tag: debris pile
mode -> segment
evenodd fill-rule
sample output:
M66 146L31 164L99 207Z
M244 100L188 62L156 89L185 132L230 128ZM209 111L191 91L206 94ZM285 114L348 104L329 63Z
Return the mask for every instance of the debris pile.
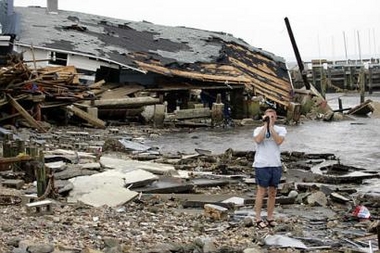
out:
M341 164L333 153L313 154L301 152L282 152L284 172L276 202L276 227L263 230L254 227L255 176L251 168L254 153L229 149L218 156L207 150L198 149L192 154L174 153L162 154L154 148L144 145L143 140L158 133L142 129L128 130L131 135L127 138L123 129L114 128L95 132L63 130L55 131L57 137L48 138L47 134L37 134L33 138L44 136L44 155L45 165L54 180L54 196L42 199L38 198L38 185L25 179L23 169L1 171L2 192L0 208L3 216L0 225L2 232L0 247L5 253L14 250L53 252L58 250L68 252L111 252L152 252L242 252L249 249L259 252L298 252L303 249L312 252L343 252L347 250L378 248L376 231L379 213L379 195L361 195L356 189L368 176L379 177L379 173ZM371 217L358 217L354 213L356 206L365 207ZM83 139L93 139L93 147L79 145ZM71 144L70 150L59 147L60 136L66 145ZM46 237L54 234L54 238Z

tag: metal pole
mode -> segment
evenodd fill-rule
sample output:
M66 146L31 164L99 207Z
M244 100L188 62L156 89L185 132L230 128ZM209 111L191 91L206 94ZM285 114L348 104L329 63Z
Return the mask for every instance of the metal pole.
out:
M284 18L288 32L293 48L296 58L299 69L301 73L304 84L307 90L310 90L310 85L308 81L306 73L304 71L304 66L299 52L293 33L288 19L286 16L285 20Z

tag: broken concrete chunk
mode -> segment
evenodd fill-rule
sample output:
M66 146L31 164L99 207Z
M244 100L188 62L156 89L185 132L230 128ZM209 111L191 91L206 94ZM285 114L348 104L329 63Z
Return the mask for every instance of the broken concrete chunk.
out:
M89 193L85 194L78 198L78 200L84 203L95 207L99 207L105 205L113 207L124 204L132 200L138 196L138 192L135 192L125 188L124 189L111 186L112 185L107 185L107 186L100 188L94 190Z
M6 180L2 182L2 185L9 188L21 189L23 186L25 182L23 181L25 180L13 179L8 179L10 180Z
M97 171L101 170L101 165L102 164L98 163L94 162L96 163L90 163L80 164L81 169L95 170Z
M311 194L307 197L307 204L312 205L326 206L327 204L327 199L326 195L322 192L321 191L317 191Z
M156 174L160 174L160 175L164 174L167 175L171 173L171 172L175 172L175 170L174 166L166 164L162 164L153 162L145 161L139 161L128 159L124 159L116 158L109 156L101 156L100 161L101 165L106 168L113 169L121 170L123 172L127 172L139 169L142 169L150 172Z
M124 139L119 139L119 142L123 145L126 150L139 151L146 151L150 149L151 147L135 142L129 140L122 138Z
M134 188L134 190L139 192L146 193L186 193L193 192L194 186L195 185L191 182L186 181L178 178L171 177L167 177L163 176L158 180L147 186L138 188Z
M64 170L67 166L65 162L62 161L59 161L55 162L45 163L45 166L53 171L60 171Z
M266 245L283 247L286 248L291 247L289 248L307 249L307 246L301 241L296 239L281 235L269 235L265 237L264 241Z
M126 187L131 189L145 186L159 179L159 177L155 175L154 174L144 170L139 169L129 172L126 173L124 178L123 179Z
M204 213L206 217L209 217L216 220L224 220L228 219L228 210L227 208L212 204L205 204L204 207Z
M80 201L86 204L97 207L104 205L111 206L115 206L126 203L134 199L138 194L137 192L133 192L125 188L123 178L125 177L125 173L118 171L110 170L89 176L77 177L69 180L74 185L74 189L70 193L68 200L69 202L73 202Z
M243 206L245 202L245 199L240 197L232 197L227 199L221 202L224 203L232 203L236 206Z

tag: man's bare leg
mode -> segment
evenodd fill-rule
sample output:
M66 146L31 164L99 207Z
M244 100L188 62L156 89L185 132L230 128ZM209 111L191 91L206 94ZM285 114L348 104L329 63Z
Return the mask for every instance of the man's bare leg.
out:
M277 188L273 187L269 187L268 192L267 209L267 220L271 221L272 219L273 221L273 216L275 204L276 196L277 192Z
M255 208L256 216L255 214L256 219L256 223L257 222L261 220L261 211L263 203L263 200L266 192L266 188L259 186L257 186L256 196L255 201Z

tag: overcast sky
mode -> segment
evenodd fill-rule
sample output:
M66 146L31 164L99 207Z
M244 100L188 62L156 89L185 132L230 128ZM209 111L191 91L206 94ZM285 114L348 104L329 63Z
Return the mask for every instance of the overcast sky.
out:
M215 31L227 32L245 41L253 46L258 47L283 57L288 61L293 61L295 57L284 20L287 16L289 20L302 58L305 62L311 59L324 58L335 60L340 59L345 59L346 51L349 59L355 59L371 57L380 57L380 0L321 0L317 1L295 0L237 0L233 1L219 0L192 0L188 1L170 0L139 0L135 1L119 0L59 0L59 9L75 11L100 15L134 21L147 21L157 24L172 26L183 26ZM14 0L15 6L23 6L36 5L46 7L46 0Z

